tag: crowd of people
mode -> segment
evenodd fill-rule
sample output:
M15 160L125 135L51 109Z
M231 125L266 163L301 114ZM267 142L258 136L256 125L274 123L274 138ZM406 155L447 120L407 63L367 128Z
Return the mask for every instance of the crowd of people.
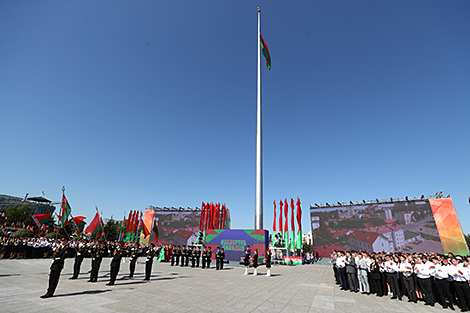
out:
M463 312L470 310L470 265L469 267L470 257L462 256L455 256L451 253L446 255L429 253L372 253L360 251L333 251L331 257L336 283L342 290L370 295L374 294L379 297L387 296L402 301L405 296L409 302L417 303L422 301L426 305L433 306L437 304L455 311L455 305Z

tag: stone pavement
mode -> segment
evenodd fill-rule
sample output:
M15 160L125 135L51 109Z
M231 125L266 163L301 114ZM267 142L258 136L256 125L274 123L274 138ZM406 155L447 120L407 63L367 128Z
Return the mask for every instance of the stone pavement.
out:
M115 286L105 286L109 279L109 259L104 259L101 266L98 283L87 283L91 261L86 258L82 265L81 276L76 280L69 280L72 274L73 259L67 259L54 297L46 299L39 298L47 290L49 267L52 260L0 260L0 312L170 312L368 312L439 312L444 310L438 305L434 308L404 301L392 300L388 296L383 298L342 291L335 285L331 266L318 264L299 266L272 266L272 277L244 275L244 268L236 265L230 265L222 271L211 269L171 267L168 263L154 263L151 282L143 282L145 259L140 258L136 268L136 273L133 279L124 278L128 273L128 263L122 264ZM260 267L259 272L265 275L265 267Z

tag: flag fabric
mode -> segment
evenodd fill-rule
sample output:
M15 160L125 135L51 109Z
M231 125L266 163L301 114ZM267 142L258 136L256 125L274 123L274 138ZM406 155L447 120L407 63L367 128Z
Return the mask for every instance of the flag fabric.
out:
M97 212L94 217L92 221L85 230L85 234L97 234L98 238L102 236L102 223L101 218L98 212Z
M157 259L157 262L160 262L165 259L165 253L164 248L161 248L160 253Z
M126 227L126 233L129 233L131 220L132 214L132 209L129 213L129 214Z
M288 225L288 209L289 211L288 205L287 198L285 198L284 207L285 219L284 230L285 248L289 248L289 242Z
M83 232L84 227L86 223L84 220L87 218L83 216L75 216L77 217L73 217L72 219L76 226L76 229L79 235Z
M294 201L291 197L291 236L290 249L295 249L295 238L296 238L295 234L294 209Z
M6 218L6 216L4 212L2 212L4 211L0 212L0 217Z
M279 232L282 233L283 233L283 223L282 219L283 213L283 202L281 199L279 204L280 208L279 223Z
M154 216L153 221L153 225L152 230L154 234L154 238L155 242L158 242L159 236L158 225L156 220Z
M205 206L204 202L202 202L201 209L199 225L199 229L200 231L204 231L204 217L205 213L204 210L205 210L204 206Z
M40 229L42 225L43 225L49 221L53 220L52 219L50 214L36 214L38 215L33 215L32 218Z
M277 223L276 218L276 202L274 199L273 203L274 207L274 211L273 226L273 233L277 232L276 231L276 221Z
M66 225L67 225L69 215L71 214L71 208L65 196L65 194L63 194L62 200L62 204L61 209L62 207L61 214L61 228L62 228Z
M260 31L260 38L261 50L263 54L266 59L266 67L269 71L271 68L271 59L269 51L267 45L264 40Z
M297 213L298 231L296 243L296 249L301 249L302 247L303 239L302 234L301 219L302 215L301 204L299 197L297 197L297 204L296 202L297 208Z
M139 231L144 233L144 238L147 238L150 234L150 232L144 223L142 219L142 212L140 218L139 224L140 223Z

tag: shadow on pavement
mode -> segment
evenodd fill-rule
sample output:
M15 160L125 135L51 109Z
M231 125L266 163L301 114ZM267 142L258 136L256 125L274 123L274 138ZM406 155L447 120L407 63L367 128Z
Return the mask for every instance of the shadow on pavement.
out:
M106 292L111 291L113 291L110 289L106 289L108 290L94 290L86 291L71 293L66 294L54 295L54 298L59 297L71 296L80 295L84 295L97 294Z

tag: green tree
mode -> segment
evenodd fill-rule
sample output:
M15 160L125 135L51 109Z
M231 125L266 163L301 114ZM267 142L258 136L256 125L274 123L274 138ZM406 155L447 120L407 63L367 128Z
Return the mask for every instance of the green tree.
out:
M464 235L466 243L470 250L470 235L469 234L465 234L467 235Z
M119 233L118 228L118 224L112 219L111 219L104 225L104 229L103 229L106 240L113 241L117 240L118 238Z
M31 215L31 209L26 205L24 205L20 207L16 206L8 208L5 213L9 224L14 223L20 223L25 222L23 223L28 224L28 222L32 222Z
M20 238L27 238L34 237L34 233L31 230L27 229L20 229L22 230L18 230L13 236L13 237Z

